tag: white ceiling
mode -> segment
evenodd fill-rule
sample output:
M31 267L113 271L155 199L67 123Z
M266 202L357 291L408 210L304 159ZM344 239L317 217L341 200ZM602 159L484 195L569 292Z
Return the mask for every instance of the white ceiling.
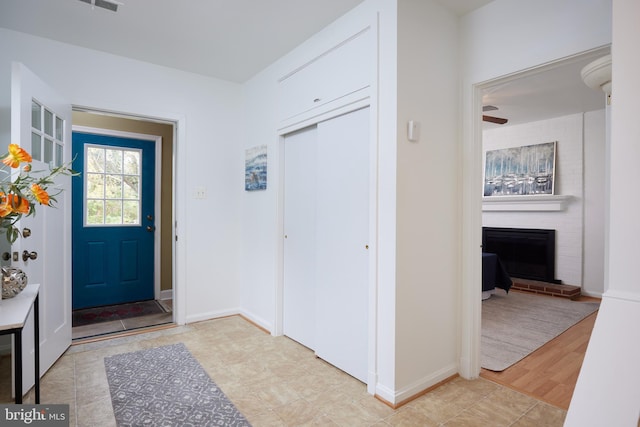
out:
M0 0L0 26L14 30L114 54L235 82L244 82L364 0L118 0L123 4L114 12L75 0Z
M0 26L10 29L139 60L241 83L254 75L364 0L109 0L121 4L116 13L75 0L0 0ZM460 16L493 0L436 0Z
M498 107L498 111L489 111L484 114L509 119L508 124L500 125L484 122L484 128L488 129L547 119L582 112L594 111L605 108L606 100L604 92L591 89L584 84L581 77L581 70L586 64L610 52L607 47L599 50L566 60L556 65L537 72L528 72L519 77L507 79L483 90L482 105L492 105Z
M285 54L343 14L360 4L363 0L124 0L117 13L89 5L78 0L0 0L0 26L18 31L135 59L240 83L245 81ZM564 67L494 86L485 91L483 102L497 106L500 110L488 113L510 119L507 125L602 108L602 95L587 88L580 80L579 71L584 63L575 63ZM435 0L461 16L489 3L493 0ZM486 123L487 128L498 126Z

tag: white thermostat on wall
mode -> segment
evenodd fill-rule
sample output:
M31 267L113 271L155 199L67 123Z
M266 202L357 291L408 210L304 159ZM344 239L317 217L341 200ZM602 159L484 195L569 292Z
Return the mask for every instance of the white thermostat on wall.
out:
M409 120L407 124L407 137L409 141L413 142L417 142L419 138L419 122L413 120Z

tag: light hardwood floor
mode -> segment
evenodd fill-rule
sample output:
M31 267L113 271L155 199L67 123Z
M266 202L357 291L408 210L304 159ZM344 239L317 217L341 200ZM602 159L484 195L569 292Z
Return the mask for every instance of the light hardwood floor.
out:
M559 336L514 365L501 372L495 372L482 369L481 377L516 390L562 409L568 409L595 321L598 312L595 312L572 327ZM583 297L579 300L588 301L600 301L593 298Z

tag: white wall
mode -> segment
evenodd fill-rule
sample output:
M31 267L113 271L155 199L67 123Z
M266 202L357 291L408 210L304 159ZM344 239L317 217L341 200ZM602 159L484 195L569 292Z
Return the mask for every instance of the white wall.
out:
M507 75L608 44L611 40L611 0L495 0L485 6L460 18L462 26L464 72L471 82L476 83Z
M511 211L483 211L483 226L552 229L556 230L556 278L566 284L582 286L586 279L583 275L583 261L587 256L586 240L590 242L589 251L600 249L601 259L589 252L590 261L594 264L589 266L590 285L599 278L593 276L598 265L600 269L599 294L604 291L602 271L604 262L603 245L603 212L602 204L594 206L593 197L598 197L597 191L591 191L587 184L600 185L600 198L603 194L602 179L598 180L604 173L604 157L596 158L590 153L595 150L604 151L604 109L597 115L593 113L572 115L518 125L489 129L483 131L483 171L486 151L556 141L555 195L571 196L565 210L549 212ZM589 216L590 220L589 227L583 226L586 214L585 197L587 193L591 196L589 208L595 214ZM589 152L590 168L585 167L586 152ZM599 222L596 216L600 210ZM601 239L598 246L597 235Z
M395 2L367 0L251 79L244 85L245 123L251 123L246 129L246 148L261 143L268 143L268 182L266 192L245 193L242 198L243 210L242 252L243 258L241 303L243 314L276 334L282 333L280 312L281 304L282 261L281 257L282 221L280 182L281 158L281 140L279 136L279 79L362 30L373 25L372 32L380 31L379 58L389 58L380 62L380 75L384 75L388 86L379 88L379 98L375 96L377 83L372 81L372 115L384 114L392 119L383 123L374 120L371 125L380 158L385 154L385 158L372 173L372 179L379 181L377 196L378 209L371 249L379 254L372 273L374 289L370 296L371 325L381 325L370 330L370 387L393 392L395 377L395 304L395 167L395 119L396 115L395 58L396 11ZM394 136L382 140L379 135Z
M463 293L461 301L462 315L460 372L465 377L477 376L480 368L479 359L480 288L478 284L481 270L479 259L481 239L481 193L477 188L482 179L480 112L480 87L483 83L607 45L611 42L611 0L595 0L586 2L582 0L543 0L534 2L526 0L495 0L484 7L461 17L462 105L462 133L463 153L461 166L462 192L462 228L463 238L462 257L469 261L462 266Z
M6 135L10 106L10 79L11 61L20 61L75 105L168 119L178 122L176 203L178 227L176 282L176 311L180 322L191 321L239 311L239 231L241 227L240 202L243 186L243 150L240 144L240 86L213 79L14 32L0 28L0 108L2 112L2 135ZM195 200L191 193L196 186L206 186L207 199Z
M606 114L605 109L586 113L584 117L584 229L583 252L583 274L582 291L585 295L601 297L605 289L605 205L607 192L606 187ZM605 97L603 92L603 101Z
M457 310L459 258L457 179L458 142L457 137L457 19L434 1L402 0L398 7L395 1L368 0L335 22L245 84L247 136L246 148L263 142L269 145L269 188L261 194L246 193L243 198L244 233L243 240L242 306L244 314L278 334L278 283L281 279L279 222L283 213L279 212L278 174L280 167L277 113L277 79L372 23L378 31L377 79L370 86L373 115L379 119L372 124L377 161L372 176L376 184L375 225L372 245L376 255L370 297L370 390L392 403L396 403L457 372ZM421 121L422 137L418 144L408 144L404 128L408 119ZM436 181L439 185L431 186L425 183Z
M640 208L640 198L635 194L629 192L629 183L640 182L640 170L637 166L637 161L640 156L640 122L637 117L640 92L640 58L637 53L637 42L640 38L640 28L636 19L640 14L640 3L635 1L613 0L612 89L610 165L608 243L608 288L605 292L565 422L566 427L613 425L618 426L637 426L640 421L640 395L638 391L640 375L640 285L638 279L637 243L640 239L640 226L637 213Z
M242 127L245 136L243 149L262 144L268 144L268 181L266 191L248 192L241 193L242 211L242 287L241 297L243 313L269 330L277 331L277 284L280 279L279 252L282 236L279 228L282 214L280 210L280 175L281 161L279 129L279 95L278 80L282 77L375 22L375 2L365 2L255 76L243 85L244 115L243 121L246 125Z
M636 296L640 293L640 286L637 278L638 264L632 255L638 252L635 243L640 236L640 223L636 214L640 199L628 188L629 184L638 182L640 171L636 162L640 157L640 121L638 117L638 97L640 93L640 85L638 78L640 67L640 56L633 52L632 46L639 32L636 18L640 15L640 3L615 0L616 10L614 17L614 41L612 52L613 59L611 123L611 164L609 193L610 197L610 211L609 290L622 293L627 292Z
M242 130L245 136L243 149L267 143L267 187L265 191L242 192L241 197L242 215L241 219L242 225L240 237L241 251L241 267L240 276L241 290L240 294L242 311L244 315L273 333L276 327L276 285L278 281L278 248L282 236L278 224L279 207L278 201L280 173L279 138L276 130L278 109L274 107L277 96L277 73L267 69L243 85L244 115Z
M405 0L398 3L398 61L397 195L396 352L396 402L407 398L429 386L457 373L457 311L459 292L459 187L457 166L459 151L457 126L458 120L458 35L457 18L437 2L423 0ZM420 137L418 142L408 142L406 126L409 119L420 123Z

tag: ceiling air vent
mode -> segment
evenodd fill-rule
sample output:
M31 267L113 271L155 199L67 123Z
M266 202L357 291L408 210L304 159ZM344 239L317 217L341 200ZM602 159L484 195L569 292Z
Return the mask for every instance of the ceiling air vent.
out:
M117 12L118 6L122 4L118 2L110 0L80 0L80 1L85 3L90 4L95 7L98 7L106 9L115 12Z

